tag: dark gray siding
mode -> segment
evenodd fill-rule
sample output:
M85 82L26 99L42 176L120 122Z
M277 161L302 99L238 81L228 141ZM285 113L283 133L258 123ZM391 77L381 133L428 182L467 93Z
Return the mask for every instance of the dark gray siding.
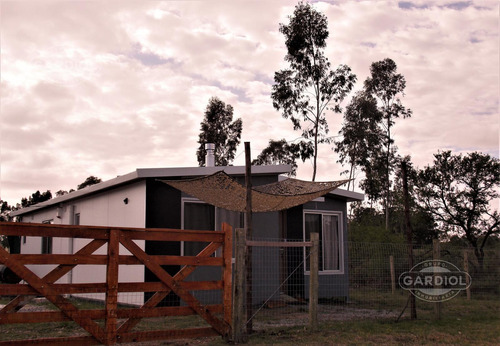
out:
M146 182L146 228L166 228L181 229L181 192L155 179L148 179ZM167 242L145 241L145 252L152 255L180 255L180 242ZM161 305L179 305L179 299L175 294L171 293L162 301ZM154 282L159 281L155 275L146 268L145 273L145 282ZM181 266L162 266L170 275L175 275L179 270ZM145 296L146 301L153 294L146 292Z
M182 197L188 197L176 189L154 179L149 179L147 183L146 196L146 228L181 228L182 207ZM259 303L270 297L279 285L279 250L270 254L265 249L254 248L253 255L253 288L254 302ZM253 239L279 239L279 212L255 213L253 217ZM146 252L152 254L167 254L176 255L180 254L180 244L176 242L146 242ZM205 281L216 280L220 278L220 268L208 267L199 267L186 279L190 281ZM219 294L215 295L212 291L200 291L193 294L204 303L219 303L221 298ZM275 182L279 179L276 175L254 176L251 183L256 186ZM157 281L156 276L147 270L145 276L146 281ZM166 266L168 273L173 275L179 270L179 266ZM240 176L235 179L244 185L244 177Z
M347 236L347 205L345 200L339 199L335 199L329 196L325 196L325 202L309 202L302 206L293 208L287 211L287 235L289 239L303 240L303 210L331 211L341 211L343 216L343 250L344 270L343 274L319 274L319 298L348 297L348 269ZM303 258L303 248L292 248L288 250L288 262L290 281L298 285L288 285L287 295L304 298L308 297L309 291L309 275L305 275L302 262ZM296 269L292 275L291 272Z

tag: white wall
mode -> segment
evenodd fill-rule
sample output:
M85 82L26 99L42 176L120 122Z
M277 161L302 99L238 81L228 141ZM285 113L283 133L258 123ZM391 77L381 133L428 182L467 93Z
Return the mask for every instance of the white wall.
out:
M51 220L55 224L72 224L74 217L73 213L80 215L80 225L145 228L146 199L146 186L145 181L141 181L92 196L64 203L60 205L34 212L31 216L24 216L22 222L42 223ZM95 283L106 282L106 265L79 265L57 282L64 283ZM62 254L75 253L88 243L89 239L53 238L53 254ZM144 266L130 265L119 267L119 282L144 282ZM25 243L21 239L21 253L41 254L41 237L27 237ZM130 299L131 294L119 294L119 302L137 304L143 304L143 295L134 294L134 298ZM54 265L29 266L38 276L42 277L55 267ZM107 246L105 244L93 254L107 254ZM85 297L97 299L104 299L104 294L92 294ZM119 254L124 255L131 254L120 244ZM134 241L141 249L145 249L145 241ZM123 203L127 197L128 203Z

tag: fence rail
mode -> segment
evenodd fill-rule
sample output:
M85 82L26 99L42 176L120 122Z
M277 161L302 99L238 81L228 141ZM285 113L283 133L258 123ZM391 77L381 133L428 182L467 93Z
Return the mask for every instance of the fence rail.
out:
M73 321L87 332L88 336L38 339L36 343L55 344L59 343L90 344L100 343L108 345L124 342L215 335L228 335L230 331L231 313L231 280L232 228L224 223L222 231L191 231L164 229L141 229L8 223L0 223L0 235L72 238L89 238L89 243L74 254L10 254L0 247L0 262L26 283L18 284L3 284L1 296L16 295L0 311L0 324ZM148 254L137 244L136 240L163 241L203 242L208 244L197 256L157 256ZM145 317L185 316L194 314L199 316L207 323L206 327L177 329L140 331L132 329ZM90 264L106 266L106 282L78 283L55 283L77 266ZM159 282L119 282L118 277L119 266L133 265L142 264L155 275ZM87 310L79 309L67 295L105 292L103 309ZM136 308L118 308L118 292L153 292L152 296L141 306ZM222 268L220 280L191 282L183 281L199 266L213 266ZM42 296L60 310L24 313L18 310L24 301L35 296ZM191 291L220 290L221 304L202 304ZM157 307L171 291L187 306ZM44 276L38 276L29 268L41 265L52 264L58 265ZM175 275L171 275L163 268L165 264L183 266ZM106 255L93 253L107 244ZM120 247L125 248L130 254L120 256ZM222 257L211 257L221 248ZM23 344L34 340L17 340L16 343Z
M249 318L240 312L231 317L232 310L243 306L245 299L240 294L240 300L232 305L231 283L233 272L235 280L234 292L246 292L245 282L237 284L244 274L244 255L237 251L233 271L231 270L232 230L226 226L220 231L193 231L41 225L13 223L0 223L0 234L17 236L81 238L88 243L73 254L9 254L0 248L0 264L4 264L26 282L21 284L2 284L0 294L5 297L0 303L6 304L0 311L0 340L7 340L1 328L13 324L31 324L70 321L86 335L36 340L48 344L103 344L229 334L232 326L239 325L241 335ZM336 320L383 319L396 320L401 313L405 319L410 313L404 310L410 293L398 284L399 276L410 269L406 244L344 242L345 260L337 273L318 272L318 290L310 273L315 272L310 249L314 242L261 239L247 240L236 232L235 249L251 245L254 255L254 267L263 265L266 270L257 270L250 289L254 294L251 319L255 330L294 325L310 326L314 330L316 315L318 321ZM479 261L471 249L442 242L438 253L441 260L448 261L470 274L470 290L462 292L438 309L434 303L417 301L418 319L434 319L439 314L446 316L456 314L459 319L472 304L482 301L487 305L500 300L500 252L498 248L486 249L483 261ZM167 242L206 242L206 247L196 256L173 256L148 254L141 246L143 240ZM62 279L78 266L106 268L104 281L64 283ZM150 270L158 282L118 282L118 268L139 265ZM26 301L42 295L57 310L32 311L22 308ZM431 245L414 245L414 264L437 257ZM101 296L101 304L96 308L81 307L72 297ZM189 281L196 269L216 269L219 277ZM52 266L48 273L36 276L31 269L35 266ZM156 319L163 321L147 330L142 329L145 319ZM182 299L173 306L164 305L172 294ZM205 302L201 298L205 294L216 294L217 302ZM117 298L122 294L131 299L123 306ZM139 304L134 302L132 294L139 294L142 299ZM187 318L178 324L170 322L172 318ZM22 344L32 340L12 341L8 344ZM172 272L167 269L173 265L179 268ZM269 268L270 263L280 268ZM193 323L192 317L202 322ZM313 293L321 293L317 299Z

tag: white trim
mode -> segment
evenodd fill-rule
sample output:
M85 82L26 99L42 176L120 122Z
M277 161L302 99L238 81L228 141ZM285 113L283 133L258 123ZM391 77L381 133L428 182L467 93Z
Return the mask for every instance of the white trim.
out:
M318 274L321 275L340 275L345 273L344 252L344 242L343 238L344 234L344 220L342 211L331 211L321 210L303 209L303 222L302 226L303 236L303 241L306 241L305 232L305 215L308 214L331 215L338 217L338 226L339 238L338 242L339 246L339 270L323 270L319 269ZM306 261L304 261L304 271L305 275L309 275L311 271L307 270ZM304 246L303 251L303 255L305 259L306 256L306 249ZM323 248L324 246L323 242L322 244ZM324 254L324 251L321 252Z
M345 190L343 189L338 188L328 193L331 195L339 197L345 198L347 202L362 201L364 200L364 194L352 191Z
M318 197L310 201L313 202L325 202L325 198L324 196L322 197Z

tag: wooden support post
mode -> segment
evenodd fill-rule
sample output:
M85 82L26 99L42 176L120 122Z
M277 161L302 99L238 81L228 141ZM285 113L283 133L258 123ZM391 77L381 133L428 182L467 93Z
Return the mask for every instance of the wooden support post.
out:
M237 228L235 231L235 255L234 274L232 320L232 341L237 344L242 343L246 341L245 325L246 319L245 303L246 291L245 292L246 286L245 284L246 280L245 264L246 252L246 244L245 229L241 228Z
M251 167L251 159L250 142L245 142L245 172L246 194L246 203L245 222L246 240L253 240L252 233L252 190ZM252 247L247 247L246 254L246 271L247 276L246 285L247 285L246 290L247 329L247 334L252 333L253 326L252 321L253 310L252 285Z
M223 270L223 279L224 283L223 296L224 316L224 320L229 328L232 323L232 250L233 242L232 238L233 236L232 227L228 224L224 222L222 225L222 229L225 235L224 237L223 256L224 261ZM229 337L229 335L226 335L225 338ZM230 330L228 330L228 334L230 334Z
M393 255L390 255L390 266L391 284L391 289L393 296L395 293L396 287L395 276L394 259Z
M117 316L118 286L119 254L119 235L120 231L113 229L110 233L108 245L108 258L106 282L107 283L106 298L106 305L105 336L105 345L112 345L116 344Z
M464 271L468 273L469 271L469 265L468 254L468 250L464 250ZM469 300L471 299L470 280L470 276L468 275L466 275L466 281L467 287L466 292L467 300Z
M433 260L435 261L439 261L440 259L440 244L439 239L433 239ZM435 316L436 319L441 319L442 302L436 302L434 306ZM435 273L434 276L440 275L439 273ZM439 288L441 286L435 286L435 288ZM436 279L435 277L434 280Z
M310 235L312 244L310 252L310 273L309 296L309 326L311 331L316 331L318 327L318 290L319 286L318 275L319 268L318 264L319 244L319 234L315 232Z

